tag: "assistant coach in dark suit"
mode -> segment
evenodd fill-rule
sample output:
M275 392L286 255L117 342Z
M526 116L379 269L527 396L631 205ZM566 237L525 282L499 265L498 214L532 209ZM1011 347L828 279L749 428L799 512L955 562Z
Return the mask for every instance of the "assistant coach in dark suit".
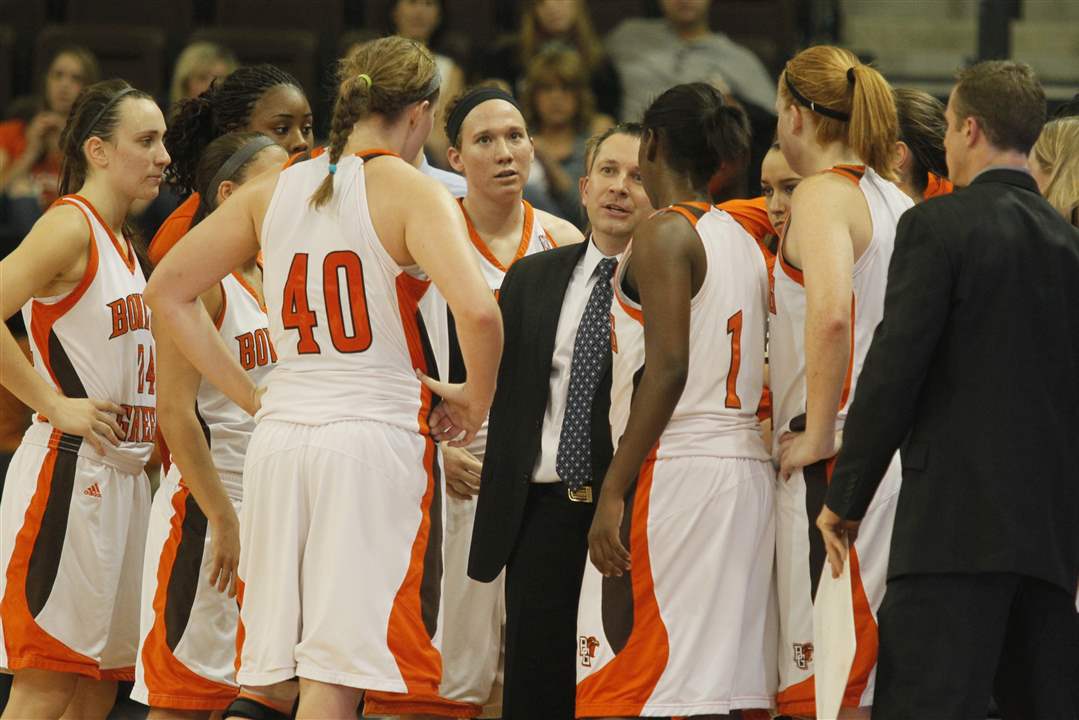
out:
M570 720L574 717L577 607L595 498L613 452L609 422L611 274L637 223L651 211L637 168L640 127L622 124L598 137L590 147L587 177L581 179L581 196L593 230L586 242L524 257L512 265L499 292L506 335L481 477L468 573L474 580L490 582L506 570L506 632L503 720Z
M1027 169L1027 157L1045 118L1045 95L1028 66L995 60L961 71L948 103L945 145L950 178L962 190L917 205L900 219L889 272L884 314L865 361L824 510L818 520L834 567L842 556L841 535L855 531L896 448L901 446L903 478L893 532L886 593L879 614L880 645L873 720L924 718L938 720L983 717L992 693L1006 718L1066 719L1078 717L1074 692L1079 685L1075 596L1079 579L1079 234L1041 196Z

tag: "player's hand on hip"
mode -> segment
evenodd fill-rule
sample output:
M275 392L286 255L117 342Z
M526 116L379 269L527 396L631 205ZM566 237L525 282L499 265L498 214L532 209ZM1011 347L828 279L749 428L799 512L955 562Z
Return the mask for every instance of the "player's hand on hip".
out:
M470 443L486 419L489 408L489 402L476 397L468 383L447 383L433 379L417 370L417 378L435 394L441 397L441 401L432 411L428 419L428 423L431 433L436 440L447 442L450 447L463 447Z
M452 497L462 500L467 500L479 493L482 464L478 459L465 449L451 446L443 442L442 449L444 473L446 480L447 493Z
M60 396L46 414L51 424L62 432L83 437L99 454L104 454L106 445L119 446L123 435L117 417L123 414L123 408L118 404L105 400L90 398L71 398Z
M601 493L590 530L588 534L589 552L592 563L605 577L617 577L631 569L630 554L621 542L620 532L624 511L624 501L620 499L608 499Z
M815 522L823 537L828 561L832 571L832 578L839 578L849 550L849 544L854 542L858 531L859 521L843 520L825 504Z

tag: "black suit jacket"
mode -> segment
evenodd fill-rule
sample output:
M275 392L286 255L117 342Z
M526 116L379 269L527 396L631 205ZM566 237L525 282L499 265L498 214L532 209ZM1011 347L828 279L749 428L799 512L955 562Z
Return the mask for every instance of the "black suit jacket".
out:
M883 318L870 347L844 431L844 440L826 502L842 518L861 519L887 466L900 443L903 474L889 560L889 578L915 573L1013 572L1043 579L1074 593L1079 579L1079 234L1043 199L1029 174L997 168L980 174L969 187L911 208L900 220L889 271Z
M501 571L515 545L535 464L540 450L542 424L547 407L556 331L565 293L573 271L586 250L588 241L523 257L511 266L500 289L500 304L504 326L504 345L491 412L468 569L469 576L480 581L493 581ZM609 422L611 376L609 363L596 391L591 414L591 444L594 496L598 496L599 487L613 453Z

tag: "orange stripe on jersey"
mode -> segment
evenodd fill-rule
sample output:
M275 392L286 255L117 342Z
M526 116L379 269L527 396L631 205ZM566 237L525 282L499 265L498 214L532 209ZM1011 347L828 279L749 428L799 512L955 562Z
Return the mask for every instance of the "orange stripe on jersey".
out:
M246 292L252 296L256 301L263 312L267 312L267 309L263 299L255 288L249 284L245 278L238 272L234 271L232 275ZM261 263L259 263L260 267L261 269ZM222 292L224 293L223 287Z
M372 159L383 156L391 156L400 158L399 154L391 150L378 148L372 148L359 151L353 154L358 157L359 157L366 162Z
M105 230L114 248L125 264L130 273L134 274L137 263L137 259L130 241L125 237L126 248L118 241L109 225L104 221L94 206L85 198L76 194L71 194L58 199L53 205L62 204L74 205L68 198L76 199L86 206Z
M171 498L172 514L169 533L160 555L156 576L156 588L152 603L154 621L143 645L142 658L149 703L153 707L192 710L216 710L226 708L237 694L237 688L207 679L192 671L175 657L169 642L170 629L167 625L170 618L175 624L178 613L168 605L177 599L169 594L186 527L190 531L187 514L189 510L199 512L187 487L181 486ZM201 556L204 539L194 536L197 546L188 548ZM177 633L180 628L171 628L173 634ZM190 581L197 584L197 577Z
M463 203L464 198L457 198L458 204L465 219L470 239L477 250L490 264L505 273L514 262L525 256L531 239L534 219L534 209L528 201L521 200L524 213L521 237L519 244L508 266L504 266L493 254L486 243L476 229Z
M776 255L777 261L783 271L788 277L799 285L804 286L804 276L802 271L794 266L785 258L781 240Z
M669 638L656 598L648 545L648 519L656 451L655 447L643 465L633 494L629 536L632 568L629 574L632 588L632 628L625 645L609 663L577 684L576 707L578 717L638 717L653 693L666 667L669 654Z
M218 313L213 319L215 327L220 332L226 314L227 306L227 295L223 283L219 282L218 284L221 294L221 304Z
M935 197L952 193L955 187L951 181L933 173L928 173L927 186L924 195L925 200Z
M851 180L854 184L858 185L865 172L865 165L844 164L840 164L826 170L823 172L831 172Z
M17 670L29 668L85 675L96 679L100 677L99 666L94 659L76 652L50 635L36 623L36 615L41 611L52 589L52 584L43 587L40 580L50 575L54 577L60 554L78 458L76 452L63 452L56 449L62 434L59 430L53 430L49 443L52 448L44 456L34 492L27 508L22 526L16 536L13 552L5 570L7 583L0 607L8 669ZM47 528L42 524L48 509L60 510L63 522ZM30 564L40 559L52 565L30 579Z
M308 150L293 154L282 167L282 169L286 169L300 162L315 158L325 153L326 149L323 145L312 150Z
M148 253L151 263L156 266L164 257L190 229L200 203L200 195L196 192L190 196L169 215L155 234L150 244Z
M614 296L624 312L632 318L643 325L643 311L627 302L622 293L621 289L616 287L615 289Z

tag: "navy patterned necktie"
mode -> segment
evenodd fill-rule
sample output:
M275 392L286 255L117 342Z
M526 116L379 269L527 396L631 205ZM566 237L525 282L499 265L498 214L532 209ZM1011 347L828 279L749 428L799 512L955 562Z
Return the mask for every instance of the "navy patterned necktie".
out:
M613 292L611 279L617 260L613 258L603 258L594 270L596 281L589 298L575 338L571 363L568 397L556 457L556 473L569 490L576 490L592 482L591 452L591 412L594 394L610 357L610 325L609 316Z

